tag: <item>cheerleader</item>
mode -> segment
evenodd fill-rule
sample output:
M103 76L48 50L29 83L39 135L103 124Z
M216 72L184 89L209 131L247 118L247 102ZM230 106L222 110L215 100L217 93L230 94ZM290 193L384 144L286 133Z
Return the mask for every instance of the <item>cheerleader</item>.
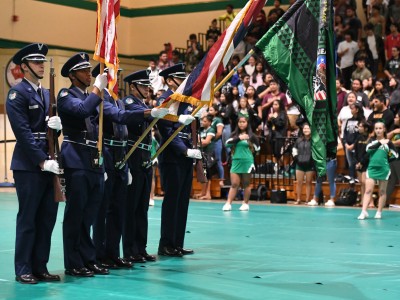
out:
M375 180L379 180L379 202L377 211L375 215L375 219L381 219L381 213L386 201L386 191L388 180L390 173L389 160L397 159L398 155L392 142L386 138L386 127L381 119L374 124L374 139L368 144L366 149L369 156L369 163L367 168L365 193L363 199L363 204L362 211L358 218L359 220L363 220L369 216L367 210L375 184Z
M250 197L251 189L250 184L251 172L254 168L254 161L253 152L258 151L260 148L258 138L253 133L246 117L240 116L238 119L238 123L236 128L232 134L230 139L227 140L226 147L232 148L232 165L230 170L231 186L229 192L227 201L223 207L223 211L230 211L232 202L236 196L237 190L241 183L244 190L244 201L240 209L242 211L248 211L249 207L248 202Z

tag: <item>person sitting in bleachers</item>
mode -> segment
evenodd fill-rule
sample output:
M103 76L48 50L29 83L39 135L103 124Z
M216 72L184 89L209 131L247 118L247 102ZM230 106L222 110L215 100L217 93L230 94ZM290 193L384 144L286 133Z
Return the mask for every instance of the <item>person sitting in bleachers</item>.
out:
M220 30L217 26L217 20L215 19L213 19L209 28L206 33L206 39L212 38L216 41L219 37L221 35L221 31Z
M203 56L203 50L200 44L197 40L197 38L196 34L190 34L189 39L189 41L185 56L186 66L186 70L189 74L201 60Z

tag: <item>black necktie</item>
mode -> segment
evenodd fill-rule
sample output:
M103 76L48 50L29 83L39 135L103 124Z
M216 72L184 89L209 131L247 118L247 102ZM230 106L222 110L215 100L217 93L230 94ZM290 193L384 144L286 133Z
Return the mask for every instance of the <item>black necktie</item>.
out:
M44 101L43 100L42 89L39 87L37 90L37 92L39 96L43 103Z

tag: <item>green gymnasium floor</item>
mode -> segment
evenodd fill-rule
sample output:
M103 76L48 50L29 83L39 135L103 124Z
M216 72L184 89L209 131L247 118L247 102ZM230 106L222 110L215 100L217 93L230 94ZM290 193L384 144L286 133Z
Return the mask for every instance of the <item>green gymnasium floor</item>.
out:
M13 258L17 201L15 193L0 193L0 299L199 299L400 299L400 213L395 211L385 211L382 220L370 219L358 222L359 209L347 208L330 208L284 205L270 205L265 202L252 204L249 212L238 212L239 202L235 203L233 212L222 212L222 202L192 202L190 206L186 239L186 246L195 248L196 254L182 258L161 258L155 263L138 264L131 270L113 270L109 276L98 276L86 279L62 276L62 283L41 283L31 286L14 282ZM64 205L61 203L54 233L49 269L53 273L63 274L63 261L61 227ZM156 201L156 206L149 209L149 253L156 253L159 235L161 201Z

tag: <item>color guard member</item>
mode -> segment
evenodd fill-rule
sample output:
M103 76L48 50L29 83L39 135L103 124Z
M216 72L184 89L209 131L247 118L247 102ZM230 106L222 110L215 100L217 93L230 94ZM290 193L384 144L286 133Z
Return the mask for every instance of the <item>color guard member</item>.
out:
M36 43L27 46L17 52L13 58L13 62L20 67L24 75L23 81L11 88L8 94L6 106L9 119L12 129L17 140L12 158L11 167L14 177L19 206L16 228L15 265L16 281L25 284L35 284L39 281L59 281L61 277L49 273L47 269L51 244L51 237L57 216L58 204L54 200L53 176L60 173L58 162L49 158L48 149L48 142L46 138L47 127L58 130L62 128L60 118L55 115L47 121L49 106L49 91L41 86L40 79L43 79L44 71L44 64L48 50L47 45Z
M184 248L184 240L186 228L188 209L193 177L193 159L201 159L201 152L197 149L192 149L192 145L191 130L190 126L185 126L183 130L179 133L160 155L159 160L162 184L165 193L162 206L161 223L161 236L158 251L158 255L180 257L187 254L194 254L193 250ZM189 125L195 118L189 114L193 109L191 105L186 103L180 103L177 113L179 117L179 124L164 120L159 120L159 128L162 139L161 146L169 138L180 125L180 124ZM165 81L169 88L160 98L161 102L168 98L178 87L186 77L184 64L177 64L160 72L160 76L164 77Z

